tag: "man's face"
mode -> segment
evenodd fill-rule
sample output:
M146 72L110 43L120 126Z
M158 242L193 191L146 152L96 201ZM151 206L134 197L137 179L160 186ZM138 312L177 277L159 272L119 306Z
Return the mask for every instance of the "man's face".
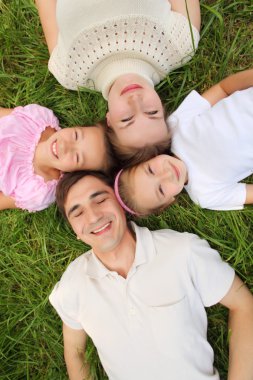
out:
M109 252L117 248L123 240L127 230L126 218L123 210L116 199L113 189L106 184L102 180L90 175L84 177L70 188L65 204L65 210L68 220L77 236L84 242L90 245L96 254L101 253Z

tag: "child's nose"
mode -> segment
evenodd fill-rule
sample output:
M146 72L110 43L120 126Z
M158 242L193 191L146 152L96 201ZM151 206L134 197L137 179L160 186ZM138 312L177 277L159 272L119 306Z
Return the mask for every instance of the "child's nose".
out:
M64 154L68 154L70 153L72 154L76 149L76 142L72 141L65 140L63 144L63 150Z
M169 179L170 180L172 176L172 174L170 170L163 170L163 171L160 175L160 180L165 180Z
M161 168L161 172L163 176L171 177L172 175L172 167L170 163L166 161L165 161L162 166Z

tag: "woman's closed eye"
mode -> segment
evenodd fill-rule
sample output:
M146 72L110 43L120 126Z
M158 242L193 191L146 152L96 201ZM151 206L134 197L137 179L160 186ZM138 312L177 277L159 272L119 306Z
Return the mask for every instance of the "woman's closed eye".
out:
M156 110L147 112L145 113L149 115L154 115L158 113L158 110Z
M132 120L133 118L133 116L131 116L127 118L121 120L121 122L127 122Z
M78 133L75 129L75 140L78 140Z

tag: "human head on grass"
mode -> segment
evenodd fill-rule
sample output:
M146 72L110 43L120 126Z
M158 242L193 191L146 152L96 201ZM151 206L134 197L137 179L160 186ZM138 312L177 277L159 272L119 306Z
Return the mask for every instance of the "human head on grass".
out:
M128 232L126 217L124 211L118 202L115 196L110 179L101 172L91 171L78 171L80 172L67 173L62 177L57 186L56 195L56 199L58 207L70 224L78 239L80 239L91 246L96 254L101 253L108 252L118 248L124 240Z
M112 151L111 145L105 132L105 127L103 122L88 126L77 126L69 128L64 128L54 133L44 144L44 150L52 153L49 156L53 161L52 165L62 171L69 172L79 170L100 170L109 171L114 165L114 157Z
M169 139L169 131L165 120L166 116L163 105L159 96L155 90L153 84L137 74L128 74L120 77L113 83L108 95L108 111L106 116L108 127L108 136L117 153L130 149L139 149L152 144L156 144Z
M187 181L187 168L183 161L175 157L166 154L162 154L127 169L122 170L116 175L114 186L116 195L122 207L131 214L139 216L146 216L152 214L158 214L175 201L176 197L182 190Z

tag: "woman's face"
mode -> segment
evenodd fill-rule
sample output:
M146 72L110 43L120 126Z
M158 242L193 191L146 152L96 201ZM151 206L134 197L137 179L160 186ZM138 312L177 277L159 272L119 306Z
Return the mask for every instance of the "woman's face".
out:
M127 146L141 148L148 144L154 144L163 141L167 138L169 139L169 134L167 126L164 119L164 110L160 99L157 93L154 89L152 85L143 78L135 74L128 74L120 77L115 81L110 90L108 97L108 107L107 120L108 126L113 129L120 143Z
M183 161L174 157L167 155L159 155L139 165L130 171L128 176L123 180L127 180L131 189L136 204L140 205L140 209L147 210L162 208L167 206L174 201L176 196L181 192L187 180L187 170Z

